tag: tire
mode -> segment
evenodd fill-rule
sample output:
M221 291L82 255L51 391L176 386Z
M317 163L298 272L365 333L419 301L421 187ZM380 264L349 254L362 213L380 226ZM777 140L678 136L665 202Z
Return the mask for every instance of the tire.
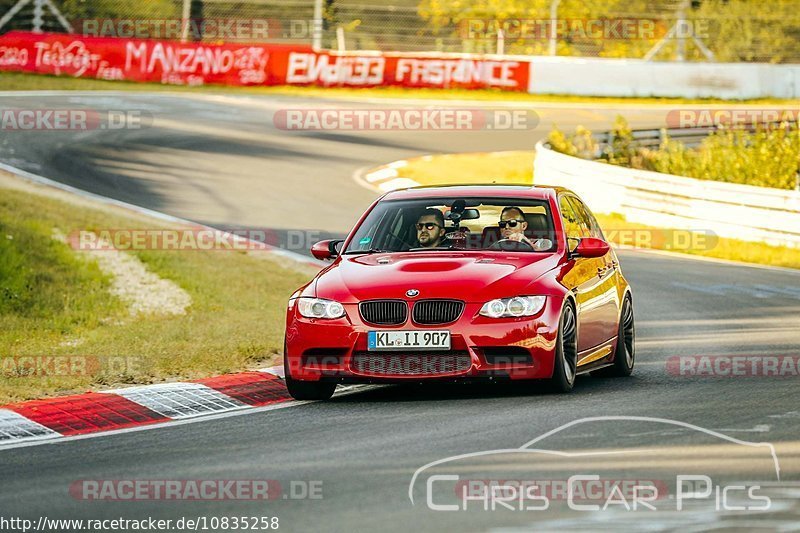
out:
M573 389L577 373L577 323L575 310L571 304L567 304L562 312L560 320L556 347L553 376L549 380L549 388L552 392L563 393L569 392Z
M296 380L291 377L290 371L286 356L286 350L284 350L284 364L285 384L290 395L296 400L302 400L323 401L331 398L336 388L336 383L305 381Z
M596 375L603 377L626 377L631 375L635 362L635 325L632 301L630 297L626 296L623 302L618 329L617 344L614 357L614 361L612 365L597 371Z

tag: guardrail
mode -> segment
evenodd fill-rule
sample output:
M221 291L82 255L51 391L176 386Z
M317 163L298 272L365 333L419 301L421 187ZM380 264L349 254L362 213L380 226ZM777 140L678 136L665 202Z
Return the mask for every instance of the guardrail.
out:
M571 189L580 195L592 209L600 213L620 213L630 221L654 226L680 229L709 230L722 237L800 248L800 192L691 178L617 166L597 161L587 160L555 152L546 142L539 142L536 147L536 156L534 162L534 178L536 183L563 186ZM693 130L672 131L669 136L692 143L701 141L700 130L706 129L708 134L713 128L698 128ZM661 134L658 130L643 130L634 133L635 140L656 142ZM611 141L610 134L604 133L595 137L600 144Z
M710 134L717 130L717 128L711 127L702 127L700 128L675 128L644 130L635 130L631 132L633 140L642 147L649 147L658 146L664 141L665 137L677 140L691 147L697 146L704 139ZM609 144L613 139L613 134L610 132L594 133L592 136L600 145L605 146Z
M721 130L717 127L686 127L684 128L668 128L632 130L631 135L632 139L641 147L659 147L666 137L679 141L689 147L696 147L711 134ZM760 128L773 129L785 127L800 127L800 123L795 120L787 120L785 121L774 121L755 123L746 123L736 124L736 129L743 129L751 133L756 132ZM613 140L614 136L612 132L592 133L592 138L603 148L609 145Z

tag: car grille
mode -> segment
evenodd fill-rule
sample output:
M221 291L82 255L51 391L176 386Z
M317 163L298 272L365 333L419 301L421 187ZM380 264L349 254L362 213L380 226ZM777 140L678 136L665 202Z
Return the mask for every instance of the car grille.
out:
M471 366L471 359L467 351L452 351L448 352L383 353L365 352L354 352L351 362L351 370L355 373L368 375L391 376L427 376L445 374L462 373L468 371Z
M376 300L363 302L359 305L359 309L361 317L365 322L381 325L397 325L405 323L407 319L408 309L406 302L399 300Z
M462 313L465 305L463 301L453 300L422 300L414 304L413 311L413 319L416 323L425 325L444 324L456 321Z

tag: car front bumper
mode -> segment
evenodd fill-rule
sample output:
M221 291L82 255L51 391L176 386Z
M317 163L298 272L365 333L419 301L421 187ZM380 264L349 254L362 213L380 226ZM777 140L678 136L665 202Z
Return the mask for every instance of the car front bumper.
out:
M467 303L459 319L453 323L433 326L416 325L409 319L404 325L385 327L368 324L362 321L357 304L344 304L347 316L334 320L309 319L301 316L291 301L287 315L285 360L292 379L308 381L331 380L350 383L371 383L439 380L456 381L507 378L513 380L542 379L552 376L561 306L561 302L549 297L543 310L537 316L514 319L492 319L478 315L482 303ZM448 330L452 334L450 351L414 350L383 352L367 351L368 331L393 331L417 331Z

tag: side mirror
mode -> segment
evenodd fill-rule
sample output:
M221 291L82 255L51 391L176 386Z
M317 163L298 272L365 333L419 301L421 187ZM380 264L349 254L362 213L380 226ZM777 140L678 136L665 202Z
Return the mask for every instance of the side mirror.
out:
M342 240L323 240L312 245L311 250L312 255L317 259L322 260L329 260L339 256L339 251L337 247L344 241Z
M596 258L605 256L610 250L610 246L606 241L596 238L588 237L586 238L582 238L576 248L570 255L573 257Z

